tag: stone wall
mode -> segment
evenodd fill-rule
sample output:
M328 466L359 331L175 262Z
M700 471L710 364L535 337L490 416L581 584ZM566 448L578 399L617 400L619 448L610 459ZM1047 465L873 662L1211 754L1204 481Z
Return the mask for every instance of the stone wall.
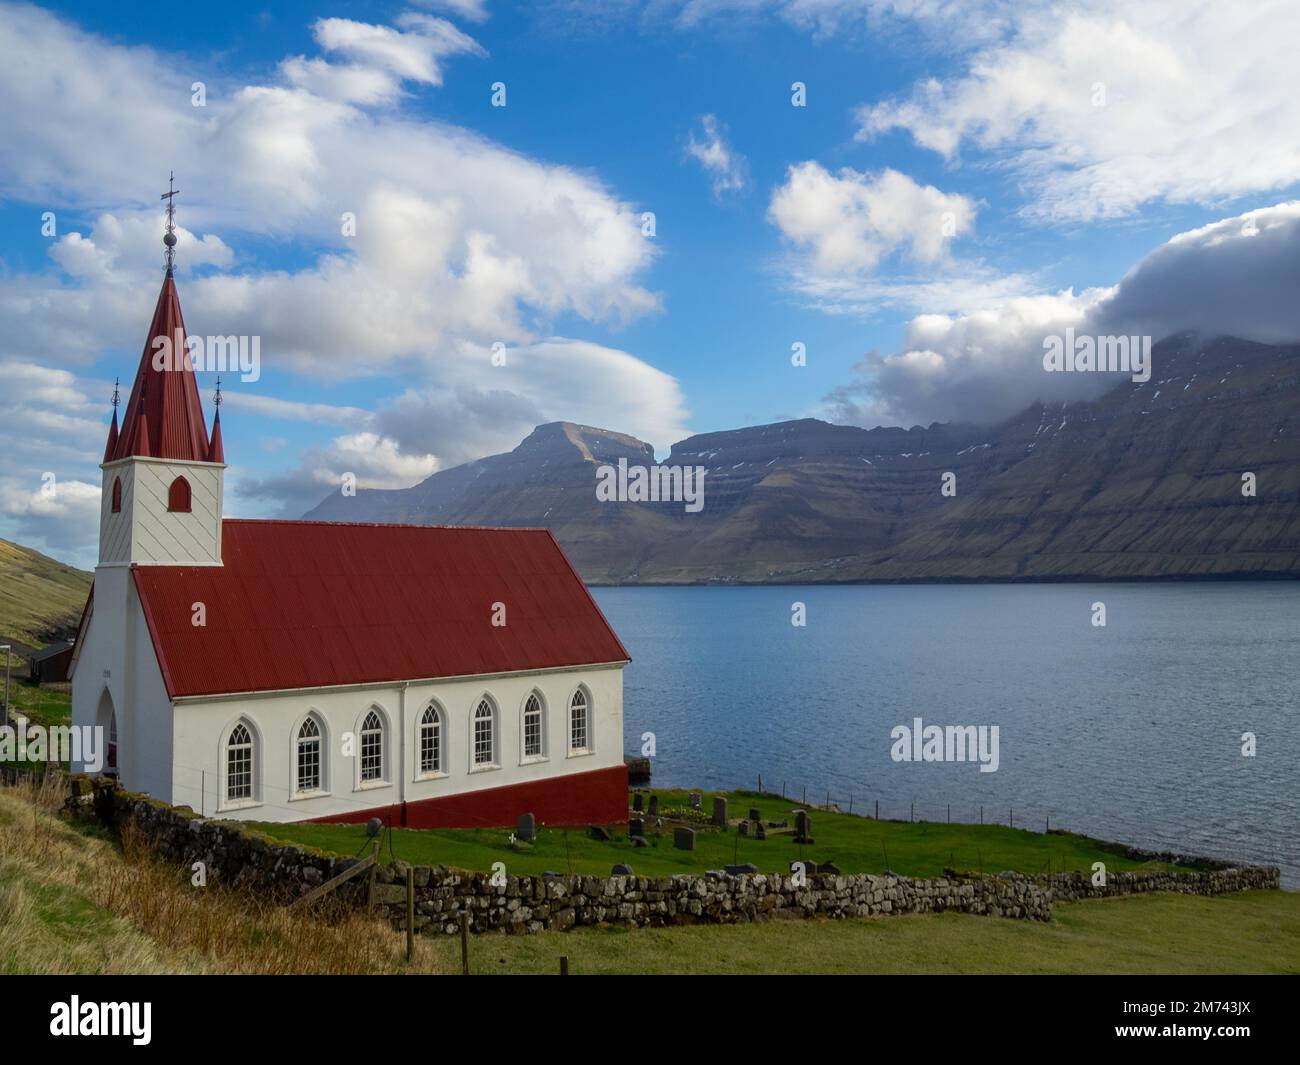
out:
M495 885L490 875L439 867L414 867L416 929L429 934L457 932L461 913L467 913L473 931L500 930L525 933L603 923L648 926L698 922L731 923L772 918L853 917L948 911L1018 919L1049 920L1054 901L1160 891L1207 894L1280 886L1276 867L1227 868L1195 873L1110 873L1105 887L1095 887L1085 872L1035 876L1010 873L986 876L954 873L931 879L865 874L812 874L797 884L791 875L703 873L655 877L566 875L509 877ZM107 787L87 788L74 786L73 807L93 810L101 819L120 828L131 822L163 857L188 867L197 860L205 864L209 883L244 887L289 901L358 862L263 838L230 821L209 820L142 796ZM399 928L406 924L406 862L381 863L376 873L375 906ZM363 905L368 894L367 873L340 887L337 895L349 905Z

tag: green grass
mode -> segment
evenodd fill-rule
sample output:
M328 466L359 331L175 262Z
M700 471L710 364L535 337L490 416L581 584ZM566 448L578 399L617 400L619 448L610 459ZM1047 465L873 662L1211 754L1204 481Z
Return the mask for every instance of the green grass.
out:
M476 936L469 941L472 973L557 973L560 955L568 956L572 974L631 974L886 973L893 974L1056 973L1141 974L1300 973L1300 893L1256 891L1209 898L1161 893L1058 905L1051 923L1004 920L955 913L844 920L782 920L730 926L695 925L655 929L596 928L522 936ZM459 972L459 940L455 937L434 937L444 971Z
M91 574L68 566L23 546L0 538L0 643L13 639L35 646L43 646L48 635L54 630L65 631L76 625L86 601L92 580Z
M23 663L24 674L21 679L15 673L10 676L10 700L12 709L27 716L31 724L39 724L44 726L67 725L71 724L71 697L70 684L62 684L41 686L31 683L26 677L26 664ZM3 692L3 676L0 672L0 692Z
M610 826L612 841L594 841L583 828L550 829L540 825L533 845L511 845L509 829L394 829L383 842L383 854L421 865L441 864L477 871L489 871L494 862L504 862L510 875L536 875L548 870L608 876L614 863L628 863L638 875L663 875L721 868L728 864L751 862L764 872L787 871L792 860L832 861L845 873L893 871L912 876L939 876L945 867L992 872L1008 870L1036 873L1066 869L1089 870L1094 862L1103 861L1111 872L1150 867L1125 857L1115 845L1073 834L1032 832L1004 826L882 821L815 810L811 811L814 844L799 848L791 832L770 831L765 841L741 837L734 826L723 832L697 825L695 851L676 850L667 818L661 835L650 829L648 848L634 848L628 839L626 823ZM343 855L356 855L366 842L363 825L263 824L254 827L268 836ZM759 809L765 820L792 820L795 803L773 796L741 791L727 794L731 816L743 816L751 806ZM657 791L662 809L686 806L686 791ZM713 792L704 794L704 809L710 809Z

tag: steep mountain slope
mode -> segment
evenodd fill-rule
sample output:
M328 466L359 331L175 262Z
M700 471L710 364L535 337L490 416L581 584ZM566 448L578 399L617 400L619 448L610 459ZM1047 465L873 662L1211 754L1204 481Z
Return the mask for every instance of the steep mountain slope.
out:
M664 465L705 467L704 510L688 514L681 503L602 503L595 498L596 467L604 463L654 464L652 445L618 433L560 422L541 426L513 451L439 473L410 489L329 497L308 518L549 526L587 579L599 582L1042 579L1300 575L1300 347L1274 347L1225 338L1205 344L1184 335L1156 345L1152 381L1120 384L1097 401L1045 408L1038 403L997 428L953 424L866 430L809 419L693 436L674 445ZM1242 496L1242 473L1256 474L1257 496ZM956 475L956 496L940 493L947 472Z
M0 539L0 636L27 644L39 646L53 639L71 637L89 593L92 575L65 565L23 546Z

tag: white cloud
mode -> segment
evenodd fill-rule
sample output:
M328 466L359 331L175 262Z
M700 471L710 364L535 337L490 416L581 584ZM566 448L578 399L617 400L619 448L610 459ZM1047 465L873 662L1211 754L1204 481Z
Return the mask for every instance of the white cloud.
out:
M1278 42L1300 39L1300 4L1186 4L1178 0L1162 0L1136 5L1108 0L1083 12L1027 6L1017 12L1014 37L971 55L960 77L923 80L910 94L861 108L859 136L868 140L894 129L906 130L918 144L955 161L964 146L992 154L996 163L1008 168L1031 196L1030 214L1054 220L1091 220L1128 216L1148 202L1215 204L1241 195L1282 189L1294 183L1300 170L1300 98L1295 91L1293 51Z
M830 416L862 424L907 424L954 420L992 423L1010 416L1034 401L1061 402L1094 398L1117 382L1114 375L1045 373L1042 369L1044 337L1062 334L1067 327L1094 335L1150 335L1154 341L1187 329L1209 336L1230 335L1267 344L1300 341L1300 241L1300 200L1232 217L1176 236L1147 255L1114 287L1018 297L972 313L917 315L908 325L901 351L885 356L871 355L857 366L855 379L825 397Z
M728 144L723 130L715 115L706 114L699 117L698 135L696 130L692 130L686 148L687 155L699 162L709 176L713 193L717 198L744 189L748 181L748 162Z
M468 21L478 23L486 21L489 17L486 0L414 0L417 5L442 12L448 15Z

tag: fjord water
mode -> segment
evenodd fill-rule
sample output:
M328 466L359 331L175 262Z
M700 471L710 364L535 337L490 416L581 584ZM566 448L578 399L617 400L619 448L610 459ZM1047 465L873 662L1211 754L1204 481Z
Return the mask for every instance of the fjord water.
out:
M593 592L634 659L625 676L625 751L638 752L645 732L655 734L654 783L661 787L754 787L761 773L765 788L814 802L834 801L886 817L928 819L978 820L982 804L985 820L1042 831L1045 823L1141 846L1280 865L1286 886L1300 886L1300 590L1297 581L1156 584L666 587L598 588ZM931 725L999 725L1000 765L996 772L980 772L977 763L894 762L890 730L918 718ZM1249 731L1258 738L1255 757L1242 756L1242 736ZM1105 603L1106 627L1093 626L1093 603ZM796 601L806 607L806 626L790 624Z

